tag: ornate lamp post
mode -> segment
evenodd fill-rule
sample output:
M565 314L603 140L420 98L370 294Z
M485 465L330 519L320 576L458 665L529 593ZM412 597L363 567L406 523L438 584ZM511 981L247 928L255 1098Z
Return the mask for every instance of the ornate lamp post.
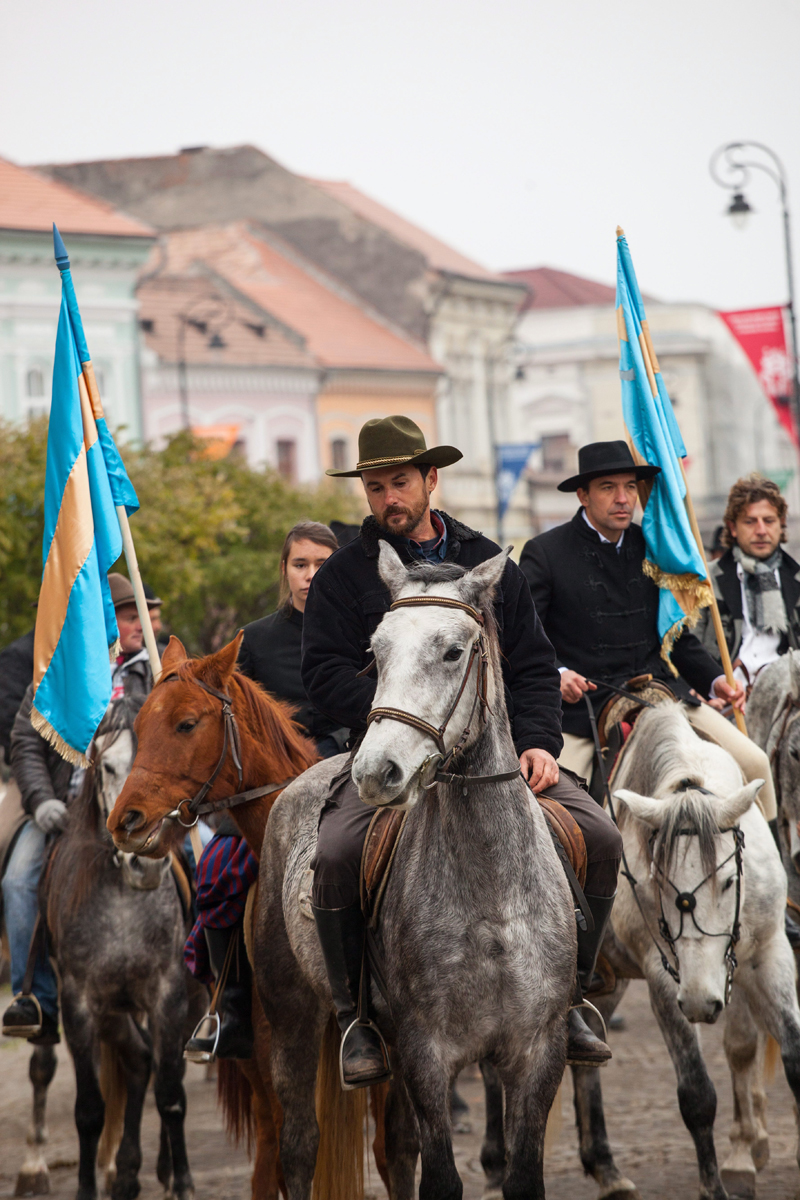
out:
M790 220L788 201L788 181L782 162L770 148L758 142L748 141L730 143L719 148L713 155L710 162L710 172L716 183L730 190L731 196L727 214L738 228L744 227L753 211L744 194L744 189L749 186L751 170L759 170L771 177L778 187L782 209L791 339L791 404L795 430L800 437L800 380L798 376L798 351ZM749 157L754 151L758 157Z

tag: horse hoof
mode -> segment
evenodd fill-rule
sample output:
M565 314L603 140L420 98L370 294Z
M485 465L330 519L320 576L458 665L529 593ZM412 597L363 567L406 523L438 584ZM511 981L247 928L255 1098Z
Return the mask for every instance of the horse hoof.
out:
M753 1142L751 1146L751 1155L756 1171L760 1173L768 1164L770 1155L769 1142L768 1136L764 1135Z
M622 1178L608 1185L604 1191L602 1188L598 1196L598 1200L642 1200L640 1192L634 1183L630 1180L626 1178Z
M503 1200L502 1188L490 1187L483 1192L482 1200Z
M473 1129L471 1121L464 1119L458 1119L453 1121L452 1126L452 1130L453 1134L471 1134Z
M17 1179L14 1193L14 1197L22 1197L49 1194L50 1190L49 1172L46 1165L32 1171L20 1171Z
M721 1180L730 1200L755 1200L756 1194L756 1185L755 1170L737 1169L732 1170L723 1168L720 1173Z

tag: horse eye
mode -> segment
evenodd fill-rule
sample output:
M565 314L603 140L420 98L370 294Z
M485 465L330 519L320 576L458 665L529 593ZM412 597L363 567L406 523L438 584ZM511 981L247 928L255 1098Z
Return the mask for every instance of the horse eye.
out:
M463 653L463 649L458 646L453 646L445 653L443 661L452 662L459 660Z
M796 760L800 757L797 747L792 746L789 752L791 757Z
M197 720L186 720L179 723L177 727L177 733L187 733L192 731L197 724Z
M723 887L723 891L728 891L734 882L734 877L732 876L726 880Z
M114 776L116 775L116 768L112 764L108 763L109 764L103 764L103 768L107 774Z

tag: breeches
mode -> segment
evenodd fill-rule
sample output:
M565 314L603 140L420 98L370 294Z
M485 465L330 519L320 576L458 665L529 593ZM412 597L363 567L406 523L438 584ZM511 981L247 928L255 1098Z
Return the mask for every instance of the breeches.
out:
M769 760L765 752L714 709L703 703L698 707L686 705L685 711L690 724L703 736L729 752L740 768L747 783L759 777L765 781L757 799L759 806L768 822L777 816L776 798ZM587 779L591 776L594 763L594 745L593 740L566 734L564 738L564 746L558 763Z
M17 994L22 988L38 910L38 885L46 854L46 837L33 820L29 820L20 830L13 848L2 882L4 913L10 951L12 993ZM58 986L49 958L40 950L33 975L32 988L44 1011L55 1018L58 1013Z
M316 852L312 865L314 869L312 900L316 907L330 909L349 907L359 901L359 876L364 842L369 825L376 808L364 804L359 798L349 764L332 780L329 795L321 811ZM587 848L587 874L585 890L587 895L611 896L615 893L622 848L621 836L607 813L563 771L558 783L545 792L565 807L580 826Z

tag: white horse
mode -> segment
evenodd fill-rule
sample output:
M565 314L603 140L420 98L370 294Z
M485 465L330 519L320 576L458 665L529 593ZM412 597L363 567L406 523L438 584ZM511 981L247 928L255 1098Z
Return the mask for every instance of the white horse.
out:
M755 1173L768 1159L760 1076L767 1033L777 1041L795 1101L800 1103L800 1013L796 995L794 958L784 932L787 881L774 840L755 800L763 781L743 785L739 768L727 752L697 736L680 706L663 706L643 712L613 784L627 867L635 883L622 881L614 910L614 933L647 979L653 1009L677 1073L680 1112L696 1146L703 1200L725 1200L723 1182L739 1196L755 1195ZM701 1055L694 1024L715 1022L727 1006L725 1047L733 1082L736 1117L731 1135L733 1150L719 1174L712 1135L717 1099Z

